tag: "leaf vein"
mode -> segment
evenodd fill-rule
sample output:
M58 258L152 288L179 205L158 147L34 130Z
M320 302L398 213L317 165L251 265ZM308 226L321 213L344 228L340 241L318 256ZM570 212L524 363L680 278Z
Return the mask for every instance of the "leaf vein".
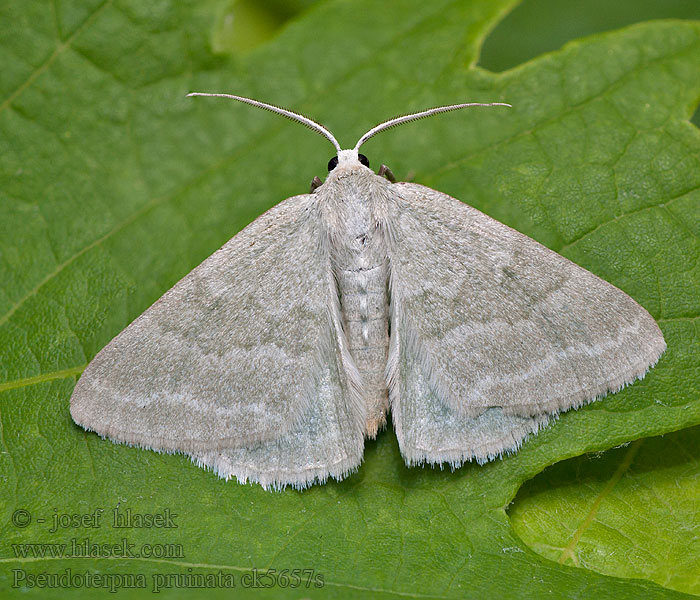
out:
M0 112L8 108L10 104L42 74L49 68L62 52L69 48L72 43L77 36L97 19L100 14L110 5L112 4L113 0L106 0L101 5L97 7L69 37L63 42L58 44L52 53L40 66L33 70L26 80L15 89L0 105Z
M575 531L570 542L562 552L558 562L563 565L567 559L571 560L574 564L579 564L574 551L583 534L593 522L603 501L607 498L621 478L629 469L644 440L640 439L632 443L623 460L609 481L594 501L587 516Z

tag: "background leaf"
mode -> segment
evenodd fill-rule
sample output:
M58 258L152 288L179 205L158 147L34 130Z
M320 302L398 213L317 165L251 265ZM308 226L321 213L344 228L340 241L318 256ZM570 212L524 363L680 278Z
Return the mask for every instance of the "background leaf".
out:
M670 588L700 594L700 540L698 536L698 519L700 491L700 429L693 427L662 437L644 439L604 453L579 457L554 465L524 485L508 514L518 535L535 550L552 560L619 576L646 578Z
M212 52L211 40L224 3L122 0L28 3L16 0L0 7L0 144L0 465L2 530L0 589L9 592L21 573L143 574L150 590L156 575L220 572L235 575L239 594L275 597L462 597L467 596L664 597L676 594L648 581L630 581L557 564L531 550L516 534L505 511L522 483L556 461L700 423L700 359L698 355L700 135L688 121L700 95L700 24L677 21L648 23L583 40L498 75L475 66L483 38L515 3L507 0L363 2L335 1L321 4L244 57ZM322 174L332 150L326 141L290 123L248 107L183 97L191 91L233 91L300 110L325 123L345 145L382 119L427 106L464 100L510 102L516 107L506 115L489 111L445 115L378 136L365 146L371 161L388 163L396 173L451 194L548 245L629 293L659 320L670 349L646 379L594 405L565 415L512 456L483 467L468 465L455 472L404 468L392 430L366 445L365 464L344 482L276 494L218 479L181 456L159 454L110 443L73 425L67 405L76 377L95 353L175 282L252 219L283 198L306 190L313 175ZM14 544L80 541L87 537L93 543L180 544L177 557L74 559L16 557ZM250 569L310 569L323 576L324 588L244 589ZM178 528L112 529L108 517L116 506L140 514L171 510ZM103 526L51 529L53 515L89 513L104 508ZM26 528L12 523L20 508L34 517ZM63 597L62 589L24 589L44 597ZM611 570L621 577L653 577L650 571ZM173 579L166 595L194 594ZM688 578L673 586L692 592ZM669 555L668 569L685 567ZM122 597L139 596L139 590L121 590ZM87 597L107 592L83 588Z

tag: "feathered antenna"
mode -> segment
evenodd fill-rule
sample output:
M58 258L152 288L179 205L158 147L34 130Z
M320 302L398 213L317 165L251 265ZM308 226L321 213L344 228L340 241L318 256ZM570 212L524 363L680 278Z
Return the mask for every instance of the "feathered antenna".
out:
M209 93L191 92L186 97L196 96L229 98L277 113L306 126L327 138L334 146L339 154L342 150L336 139L330 131L320 124L303 115L275 105L264 103L260 101L245 97L230 94L218 93ZM356 152L364 142L381 131L391 128L403 123L431 116L435 114L457 110L462 108L478 106L486 107L495 106L513 107L506 103L495 102L493 103L466 103L442 106L436 107L419 112L397 117L381 123L372 128L361 137L355 146L354 151Z
M466 103L443 106L436 107L419 112L397 117L381 123L372 128L361 137L354 148L357 151L363 143L373 136L382 131L396 126L403 123L431 116L435 114L457 110L463 108L477 106L487 107L494 106L501 106L512 107L512 105L505 103L495 102L493 103Z
M331 132L320 124L305 116L283 108L270 104L265 103L252 99L235 95L220 93L204 93L194 92L187 94L187 97L197 96L214 97L223 97L232 99L274 112L282 115L292 120L299 122L327 138L334 146L339 153L341 151L341 147Z

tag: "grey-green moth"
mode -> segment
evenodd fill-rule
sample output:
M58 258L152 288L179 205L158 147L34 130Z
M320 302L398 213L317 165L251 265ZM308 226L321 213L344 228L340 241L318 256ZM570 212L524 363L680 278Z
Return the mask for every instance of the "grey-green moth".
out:
M396 183L384 165L376 175L358 149L369 137L396 124L474 104L444 106L386 121L367 132L351 150L343 150L328 129L306 117L278 107L236 95L194 93L228 97L296 119L329 139L337 150L324 183L315 178L311 193L287 198L251 223L181 280L97 354L81 376L71 397L71 414L76 423L112 440L165 452L181 452L223 477L258 483L267 489L302 488L329 478L343 479L361 465L365 438L373 438L385 424L389 409L403 458L408 465L449 463L454 469L470 459L482 463L519 448L524 439L560 413L595 400L645 375L665 350L664 336L649 313L622 291L524 235L445 194L414 183Z

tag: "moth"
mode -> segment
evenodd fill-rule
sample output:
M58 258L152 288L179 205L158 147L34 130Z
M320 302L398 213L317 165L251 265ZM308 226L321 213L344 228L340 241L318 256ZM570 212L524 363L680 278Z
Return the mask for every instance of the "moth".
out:
M325 181L314 178L311 193L290 197L260 216L170 289L95 356L78 380L69 405L75 423L115 441L163 452L181 452L222 477L260 483L265 489L303 488L331 477L340 480L359 468L365 439L377 436L390 412L402 455L408 465L448 463L453 469L472 459L480 464L518 449L523 441L561 412L584 405L643 377L665 350L664 336L648 312L622 291L528 237L447 195L416 183L398 183L383 164L376 175L358 148L372 136L395 125L435 114L481 104L470 103L438 107L385 121L363 135L353 149L342 149L329 130L309 118L279 107L236 95L194 93L190 96L224 96L289 117L325 136L337 148Z

